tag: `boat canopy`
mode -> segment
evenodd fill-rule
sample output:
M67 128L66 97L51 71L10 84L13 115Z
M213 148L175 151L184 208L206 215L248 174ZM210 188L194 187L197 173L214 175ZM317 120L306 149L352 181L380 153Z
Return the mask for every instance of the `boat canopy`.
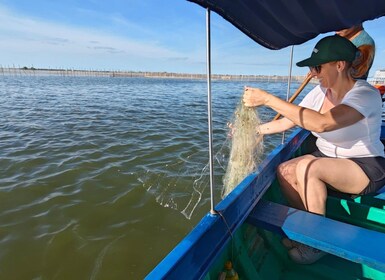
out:
M288 46L301 44L323 33L344 29L361 23L368 20L372 20L385 15L385 0L284 0L187 0L198 4L215 12L224 18L256 42L265 47L271 49L280 49Z

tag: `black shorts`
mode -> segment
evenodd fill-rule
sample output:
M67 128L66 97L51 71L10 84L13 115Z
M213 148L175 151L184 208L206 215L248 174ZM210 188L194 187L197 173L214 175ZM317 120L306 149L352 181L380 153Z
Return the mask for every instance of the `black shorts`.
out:
M361 191L360 195L371 193L375 193L385 185L385 157L374 157L352 158L347 158L354 162L362 169L369 179L369 183L367 187L362 191ZM316 157L323 157L332 158L325 155L318 150L317 150L310 154Z

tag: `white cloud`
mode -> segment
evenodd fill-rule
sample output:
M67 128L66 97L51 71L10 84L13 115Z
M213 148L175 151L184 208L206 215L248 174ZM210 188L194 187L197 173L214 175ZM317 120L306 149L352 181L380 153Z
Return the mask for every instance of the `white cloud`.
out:
M164 12L159 15L165 19L164 24L159 24L160 20L152 21L147 18L142 18L138 21L125 17L118 11L110 13L102 11L73 7L69 9L76 14L76 18L84 19L81 24L92 24L87 27L76 26L72 20L67 24L19 14L0 4L0 50L3 55L0 62L2 66L13 65L42 67L149 71L160 71L194 73L202 73L206 72L205 61L205 36L203 11L199 10L199 16L190 17L186 20ZM268 74L287 75L290 55L289 50L273 51L262 48L219 16L214 16L212 23L212 51L213 73L242 74ZM370 34L376 35L377 54L373 69L384 68L384 62L382 58L385 42L379 34L378 25L382 27L385 17L378 22L372 22L366 25ZM319 37L300 46L294 47L294 62L307 58ZM302 73L308 69L293 67L293 74ZM188 10L194 13L195 9L189 6ZM72 19L63 13L65 20Z
M102 55L104 63L109 60L116 61L116 55L127 61L137 61L140 59L161 59L166 60L170 58L181 57L185 56L155 44L150 38L148 41L140 41L128 38L127 35L121 36L108 34L104 31L101 31L90 28L71 26L30 18L12 13L5 8L0 6L0 39L2 43L0 46L1 53L9 55L4 55L3 65L22 65L33 60L32 55L36 58L43 59L43 53L48 57L56 57L57 64L60 57L71 61L71 54L75 59L82 55L89 57L95 56L95 59L100 61ZM130 24L117 16L117 20L127 25ZM39 61L35 61L33 64L38 65ZM115 68L111 64L109 68ZM52 65L53 68L59 65ZM62 64L66 64L63 60Z

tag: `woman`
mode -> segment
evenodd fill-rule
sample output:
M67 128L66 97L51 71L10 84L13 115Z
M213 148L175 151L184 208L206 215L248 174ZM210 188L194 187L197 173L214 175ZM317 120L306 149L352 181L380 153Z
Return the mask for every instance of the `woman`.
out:
M284 116L284 118L261 125L257 133L266 134L281 132L297 125L309 130L317 137L316 143L318 150L314 153L289 160L278 167L277 174L283 192L292 206L320 215L325 215L325 208L327 196L327 188L353 195L375 192L385 185L385 162L384 147L380 140L381 120L381 97L376 89L363 80L357 80L353 77L360 77L363 73L357 73L354 68L357 49L349 40L337 35L322 38L316 45L310 57L298 63L297 66L309 66L313 76L317 76L320 84L311 91L298 106L282 100L260 89L246 87L243 100L246 106L267 106ZM322 257L325 253L305 245L286 239L282 241L286 247L290 248L289 255L296 262L306 264L314 262Z

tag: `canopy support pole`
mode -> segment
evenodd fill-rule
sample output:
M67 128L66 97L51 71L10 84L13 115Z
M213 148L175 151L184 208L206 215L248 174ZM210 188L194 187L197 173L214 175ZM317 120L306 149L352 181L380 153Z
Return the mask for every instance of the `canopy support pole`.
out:
M291 46L290 61L289 69L288 82L287 88L286 101L288 101L289 100L291 84L292 76L293 57L293 55L294 47L293 45ZM285 141L285 132L283 132L282 135L282 145Z
M213 148L213 140L212 117L212 113L211 90L211 35L210 24L211 26L210 15L210 10L208 7L206 10L206 55L207 63L206 61L207 67L207 97L208 109L207 107L208 113L208 125L209 147L209 160L210 182L210 197L211 205L210 214L218 214L214 209L214 171Z

